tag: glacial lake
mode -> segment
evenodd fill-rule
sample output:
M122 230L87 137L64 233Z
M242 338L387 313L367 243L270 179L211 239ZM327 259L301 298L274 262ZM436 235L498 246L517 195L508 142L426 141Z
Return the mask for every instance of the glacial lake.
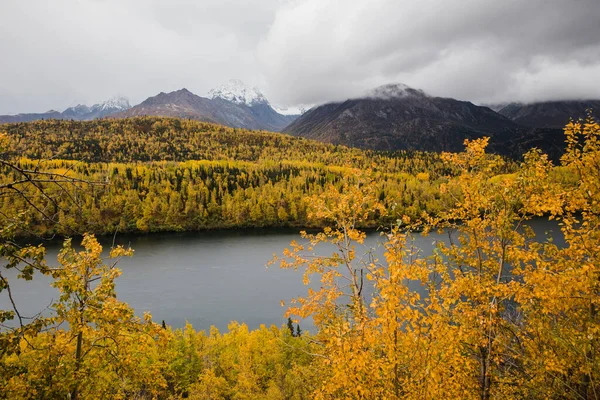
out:
M208 330L212 324L223 332L231 321L245 322L252 330L263 324L282 326L286 321L280 301L288 303L290 299L306 293L307 287L302 284L302 271L282 270L276 265L265 267L275 252L280 255L293 239L302 242L298 231L249 230L245 231L223 231L188 233L171 233L136 236L117 235L116 244L130 245L135 251L134 257L122 258L118 265L123 272L116 282L117 297L131 305L140 316L149 311L157 323L163 321L178 329L188 321L197 329ZM15 279L15 271L9 271L8 275L15 300L22 314L32 315L42 310L58 297L58 292L49 285L51 278L36 274L32 282ZM429 255L436 241L441 240L447 241L447 235L434 233L426 237L415 234L412 244L425 255ZM365 254L369 248L375 248L375 253L383 261L383 239L377 231L368 234L365 247L357 249L357 254ZM551 230L554 237L558 237L560 233L556 223L536 219L530 223L541 239ZM56 256L62 245L57 242L46 244L48 265L57 266ZM5 290L0 296L0 309L10 308L7 294ZM312 330L311 321L300 321L301 329ZM113 238L100 238L101 243L108 249L112 242ZM325 248L321 254L330 253L333 248ZM74 243L79 244L80 239L74 238Z

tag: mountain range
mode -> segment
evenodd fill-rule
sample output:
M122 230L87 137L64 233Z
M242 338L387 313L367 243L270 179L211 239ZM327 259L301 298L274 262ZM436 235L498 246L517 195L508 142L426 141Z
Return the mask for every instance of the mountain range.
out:
M92 106L78 105L60 112L52 110L45 113L0 116L0 123L25 122L40 119L65 119L86 120L105 117L120 118L139 116L161 116L187 118L239 128L274 131L331 143L376 150L461 151L464 147L464 140L490 136L489 150L497 153L516 157L533 147L541 148L555 160L559 158L564 147L564 137L562 129L569 119L585 116L586 109L600 109L600 100L556 101L526 104L512 103L479 106L467 101L431 96L420 90L401 84L385 85L372 90L361 97L316 106L301 115L288 115L280 109L271 105L267 99L258 89L246 86L238 79L210 90L205 98L184 89L166 93L162 92L132 107L126 99L116 98Z
M238 80L230 80L229 82L209 91L208 97L201 97L184 88L173 92L167 93L162 92L133 107L123 98L116 98L89 107L81 104L67 109L62 112L52 110L45 113L37 113L0 116L0 123L25 122L41 119L63 119L86 120L106 117L121 118L137 116L161 116L187 118L239 128L274 131L280 131L294 120L298 116L293 114L287 116L282 109L275 109L258 89L249 87Z
M573 100L571 101L552 101L527 104L517 103L511 103L499 109L498 113L521 125L533 127L562 129L568 123L570 118L576 119L585 117L587 109L600 111L600 100Z
M381 86L362 97L339 102L329 103L310 109L282 131L295 136L356 147L379 150L461 151L464 147L464 140L490 136L489 150L509 156L519 156L533 147L541 148L554 160L558 159L564 147L564 137L562 129L571 117L583 116L587 108L599 105L600 101L553 102L530 104L511 104L498 107L498 112L484 106L478 106L470 102L426 95L423 91L399 84Z
M296 119L297 115L282 115L274 109L263 94L258 89L246 87L240 80L233 80L210 91L207 97L201 97L194 94L185 88L169 93L162 92L125 111L112 115L116 118L149 115L154 115L174 117L189 118L207 122L211 122L232 127L259 130L280 131Z
M90 120L105 117L128 109L131 107L128 100L122 97L115 97L107 101L89 106L80 104L76 106L68 108L62 112L51 110L44 113L31 113L12 115L0 115L0 123L5 123L26 122L43 119L61 119Z

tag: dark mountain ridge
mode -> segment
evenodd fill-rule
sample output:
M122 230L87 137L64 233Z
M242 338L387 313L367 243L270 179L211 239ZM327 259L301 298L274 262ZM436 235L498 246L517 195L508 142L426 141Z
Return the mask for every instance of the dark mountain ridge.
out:
M562 131L553 125L525 125L483 106L478 106L470 102L447 98L429 96L423 92L403 85L386 85L373 91L362 98L350 99L343 102L326 104L311 109L283 130L285 133L331 143L378 150L391 150L450 151L455 152L464 149L464 139L473 139L486 136L490 137L489 150L507 156L518 157L531 148L536 147L548 153L555 160L559 158L564 144L564 137Z
M586 114L586 110L591 109L600 112L600 100L573 100L569 101L552 101L532 103L528 104L514 103L509 104L497 111L502 115L521 125L533 127L562 129L571 119L585 118Z

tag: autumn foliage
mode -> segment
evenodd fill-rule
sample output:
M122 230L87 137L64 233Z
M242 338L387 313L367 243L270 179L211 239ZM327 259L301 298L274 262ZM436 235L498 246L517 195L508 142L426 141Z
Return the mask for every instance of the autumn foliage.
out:
M303 317L313 316L319 332L313 337L321 355L315 360L326 373L315 394L315 398L500 399L529 398L594 399L600 392L597 352L600 321L598 316L600 233L599 225L600 175L599 125L592 119L569 124L565 129L568 147L559 168L553 167L546 156L534 150L525 156L520 168L511 174L498 174L504 169L503 160L485 154L486 139L467 142L463 154L443 154L443 159L463 172L441 188L455 197L455 205L434 218L425 215L419 222L405 218L387 236L385 260L376 260L369 252L361 259L356 256L364 237L354 226L367 215L356 203L369 198L369 185L354 185L352 196L340 195L335 208L316 202L319 214L335 221L335 227L317 235L307 235L310 245L295 244L282 255L281 267L304 269L305 281L316 274L321 290L309 289L306 296L296 299L287 312ZM424 233L437 228L448 233L448 241L440 241L430 256L416 255L409 241L411 228L420 228ZM555 219L566 244L560 248L549 237L537 236L527 224L533 218ZM335 253L320 257L314 247L321 243L335 244ZM363 276L374 286L371 297L365 296ZM409 283L422 285L422 292L409 289Z
M305 233L271 262L281 267L300 270L308 291L288 305L287 316L294 318L312 317L317 330L297 336L285 326L250 330L234 322L227 333L197 332L190 326L177 330L155 324L149 315L141 319L114 297L114 280L120 275L113 261L106 263L93 236L85 235L81 252L74 251L69 240L59 258L61 267L52 271L41 268L41 273L51 274L62 295L53 307L55 312L36 329L3 330L0 360L0 398L75 398L322 399L600 399L600 363L598 359L600 321L600 126L590 117L586 121L571 122L565 129L567 148L559 166L553 165L544 154L531 150L516 169L505 160L486 153L487 138L467 142L464 153L443 154L429 176L414 177L424 182L436 175L438 198L446 201L447 207L422 208L411 214L399 213L381 192L382 169L391 182L403 173L381 164L347 165L338 179L322 181L317 191L304 193L306 219L326 228L318 233ZM375 221L386 221L382 228L385 251L383 259L364 246L365 233L358 229ZM432 254L422 254L412 244L411 235L417 230L424 235L440 230L448 239L437 241ZM553 219L564 246L543 232L534 232L529 223L535 218ZM114 249L112 256L130 255L130 249ZM117 165L118 176L126 175L125 166Z
M439 188L449 170L437 154L414 152L381 153L331 145L275 133L234 129L196 121L154 117L117 120L71 121L48 121L3 125L0 131L5 131L4 156L22 169L51 171L94 183L79 193L71 186L58 187L46 182L40 184L56 201L52 203L32 187L23 188L27 197L8 192L0 198L0 223L8 224L14 216L26 211L29 224L16 234L70 235L86 232L109 234L130 232L191 231L221 228L272 227L326 227L324 223L309 216L307 197L321 195L330 184L340 190L346 182L353 179L355 170L373 170L376 197L388 210L386 219L374 213L359 226L373 228L406 214L415 217L424 211L434 214L451 204L449 196L440 193ZM0 165L0 185L15 181L15 171ZM32 209L31 203L48 214L43 215Z

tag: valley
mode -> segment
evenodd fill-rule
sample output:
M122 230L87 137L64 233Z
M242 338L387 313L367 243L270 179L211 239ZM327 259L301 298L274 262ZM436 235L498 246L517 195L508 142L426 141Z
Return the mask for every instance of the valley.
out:
M600 23L600 1L316 0L75 0L38 1L0 0L0 400L600 400Z

